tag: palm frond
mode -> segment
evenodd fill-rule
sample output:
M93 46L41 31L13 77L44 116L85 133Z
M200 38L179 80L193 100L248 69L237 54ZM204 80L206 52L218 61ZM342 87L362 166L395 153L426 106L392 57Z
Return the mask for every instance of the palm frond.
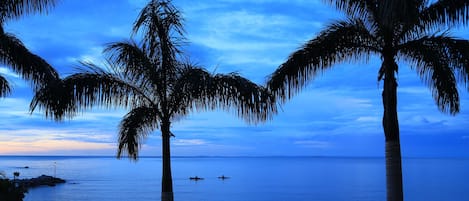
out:
M152 0L143 8L134 24L133 29L134 34L140 31L143 33L143 38L144 48L148 51L151 58L155 57L156 53L167 54L162 57L168 57L168 59L173 59L176 53L180 53L175 42L176 41L184 39L184 32L181 13L172 5L170 0ZM154 50L161 49L161 53Z
M55 6L56 2L56 0L3 0L1 1L0 2L0 23L2 23L7 20L10 19L16 19L26 14L40 12L38 13L46 12L51 8Z
M258 123L272 118L277 112L275 97L264 87L258 85L235 73L227 74L218 74L214 75L202 68L188 64L186 64L186 67L181 69L181 75L177 80L170 95L171 113L177 116L185 116L193 109L205 111L219 108L228 111L235 111L238 116L244 119L249 123Z
M45 87L36 90L30 104L30 109L31 113L38 109L44 111L45 117L52 119L56 121L60 121L66 118L71 119L77 113L78 109L76 102L74 98L74 90L72 86L69 86L64 83L63 80L57 80L53 83L50 83Z
M298 93L301 88L305 86L308 81L315 77L318 73L323 72L329 68L334 64L348 60L357 60L372 53L380 53L380 45L376 38L372 35L361 20L349 20L347 21L341 21L333 24L328 27L315 38L311 40L298 50L289 56L288 60L284 63L271 75L267 85L269 89L284 100L291 98L294 94Z
M383 29L387 29L389 31L395 31L400 32L402 25L408 24L408 21L414 21L415 18L417 18L421 8L425 5L425 0L380 0L376 1L378 9L378 15L377 19L379 24L381 25Z
M361 18L371 14L369 9L377 8L376 7L376 1L374 0L326 0L325 2L334 6L339 10L345 12L348 16L353 17Z
M400 48L406 49L413 45L418 46L426 45L427 49L433 48L432 50L440 55L438 58L443 59L453 71L455 75L458 82L462 84L468 84L469 80L469 40L461 39L449 36L442 34L443 35L426 36L416 40L407 43L399 47Z
M198 67L188 63L184 63L182 68L179 69L179 73L178 79L175 80L169 96L170 110L169 108L170 115L185 116L193 109L195 105L193 104L195 100L210 99L207 88L210 83L211 75L204 69Z
M45 60L38 56L32 53L23 45L21 41L12 35L4 33L5 34L0 34L0 62L10 67L14 72L19 74L24 79L32 81L34 87L39 88L45 86L49 82L53 82L59 79L59 75L58 74L53 67L48 64Z
M421 25L432 28L447 27L452 27L460 24L467 25L469 22L469 1L465 0L438 0L429 6L421 12L420 19Z
M141 107L133 108L123 119L120 124L119 128L118 147L117 157L120 158L126 153L127 153L130 159L137 160L139 151L143 143L146 138L153 130L158 128L158 124L159 120L158 113L159 113L155 108L151 108L143 106Z
M46 117L52 117L54 120L59 121L65 118L72 118L79 112L97 106L102 106L110 108L115 107L128 107L138 105L151 105L152 100L143 93L138 87L126 82L116 75L109 73L98 67L91 64L82 64L86 66L82 71L69 76L60 81L43 88L37 91L30 105L31 112L37 108L44 110Z
M160 75L157 71L157 69L160 65L159 58L150 59L144 49L140 47L133 41L127 41L129 42L124 42L110 43L104 51L109 58L111 65L116 73L122 75L121 77L127 80L131 80L134 85L144 89L153 90L157 88L159 84L158 80L161 80Z
M256 84L236 73L232 73L227 75L222 74L218 74L213 77L210 82L207 83L208 87L208 94L211 94L213 103L203 103L207 106L216 107L227 110L235 109L238 116L244 119L249 123L256 123L265 121L271 119L277 112L276 97L266 88Z
M0 97L4 97L10 94L11 93L11 89L9 84L6 78L0 75Z
M447 113L454 115L459 112L459 96L457 88L458 79L454 72L459 71L461 81L465 83L469 75L468 76L469 53L468 51L469 45L468 41L464 41L456 40L450 37L442 36L430 36L428 37L424 37L418 40L408 42L400 47L400 53L407 59L414 63L414 67L423 81L429 86L436 103L441 111Z
M455 0L457 1L449 0L441 0L433 3L427 7L423 7L420 12L417 18L411 22L413 23L408 23L401 35L399 37L399 41L401 44L409 41L418 39L424 37L430 33L445 33L451 28L455 26L461 25L468 24L469 16L469 2L462 0Z
M81 72L71 75L63 80L68 84L73 85L75 94L74 95L76 100L81 107L86 108L91 108L96 104L108 107L128 107L132 105L147 104L151 104L152 100L151 98L146 96L146 93L141 91L139 87L113 73L107 72L98 66L90 63L83 63L84 67Z

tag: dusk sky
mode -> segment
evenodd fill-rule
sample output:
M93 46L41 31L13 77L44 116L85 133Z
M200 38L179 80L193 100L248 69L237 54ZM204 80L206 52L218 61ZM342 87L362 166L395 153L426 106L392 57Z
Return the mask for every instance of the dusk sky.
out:
M380 64L380 56L372 55L369 59L340 64L311 82L302 92L283 105L272 121L257 125L249 125L232 113L221 111L194 113L186 118L172 124L172 131L176 136L172 141L172 154L178 156L384 156L384 137L381 121L383 111L381 98L382 84L376 81ZM332 7L319 0L176 0L172 1L183 13L188 43L182 47L193 62L205 67L212 72L222 73L237 72L259 84L265 84L268 77L290 54L321 31L325 26L343 16ZM64 77L75 72L80 61L91 61L99 65L103 62L102 51L105 44L129 39L133 22L147 0L59 0L57 6L47 14L30 15L16 21L9 21L5 26L5 30L21 39L31 51L47 60ZM59 123L46 119L42 111L29 112L29 105L32 95L30 86L4 66L0 66L0 73L12 83L15 92L8 97L0 100L0 155L116 155L117 127L126 111L95 108L73 118ZM456 116L440 113L429 90L407 63L401 61L398 76L398 110L401 134L402 153L404 157L422 156L427 157L469 157L469 98L466 86L460 86L461 112ZM160 133L157 129L147 140L141 151L142 156L160 156ZM449 32L455 36L469 39L468 29L454 29Z

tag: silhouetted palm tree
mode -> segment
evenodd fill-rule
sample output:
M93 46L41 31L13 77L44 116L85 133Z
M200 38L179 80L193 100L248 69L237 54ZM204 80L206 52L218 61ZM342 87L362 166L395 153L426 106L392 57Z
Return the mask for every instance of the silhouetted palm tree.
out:
M0 3L0 63L8 66L22 77L31 81L36 88L46 84L50 80L55 80L59 78L58 74L56 72L48 63L38 56L30 52L18 38L11 34L5 32L3 27L6 21L17 19L27 14L31 13L44 12L55 5L55 0L37 0L33 1L29 0L2 0ZM0 97L7 95L11 90L8 82L4 77L0 75Z
M259 86L235 73L225 75L221 74L212 74L201 68L185 62L179 46L184 40L180 13L169 1L153 0L146 5L138 16L133 29L134 34L140 34L144 37L139 45L134 40L110 44L105 50L109 62L107 71L87 62L88 70L69 76L53 87L44 88L36 93L31 106L32 110L38 106L45 110L46 116L59 120L65 117L72 117L79 111L97 104L102 104L108 106L122 106L131 110L123 119L120 124L117 155L120 159L126 152L135 161L138 157L139 150L147 136L156 129L161 130L162 140L162 160L163 164L162 181L162 200L173 200L173 190L171 170L170 152L171 122L177 121L195 110L212 110L217 108L236 111L237 115L251 122L256 123L270 118L276 111L275 101L266 88Z
M384 109L383 124L385 136L386 158L387 201L403 200L401 158L397 109L397 84L395 76L398 71L397 58L410 63L412 68L429 87L440 110L453 115L459 112L459 97L456 83L461 82L465 83L469 78L468 74L469 66L469 41L449 36L445 31L459 24L467 24L469 17L469 0L441 0L437 1L419 0L330 0L327 1L346 14L347 18L336 22L328 26L313 39L291 55L271 76L268 87L285 101L304 87L307 82L337 63L365 58L371 55L379 55L383 61L378 71L378 81L384 80L382 97Z
M20 175L20 173L19 172L15 172L13 173L14 179L15 183L16 181L16 180Z

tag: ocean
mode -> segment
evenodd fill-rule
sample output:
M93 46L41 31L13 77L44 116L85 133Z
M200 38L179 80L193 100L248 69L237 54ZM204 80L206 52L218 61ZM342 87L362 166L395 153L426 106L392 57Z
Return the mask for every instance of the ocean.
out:
M385 201L385 166L383 158L329 157L176 157L171 160L175 201L371 201ZM68 182L52 187L39 187L30 189L24 201L160 201L161 158L140 158L138 162L132 162L126 159L117 160L113 157L36 156L0 156L0 170L11 178L16 170L20 173L20 178L31 178L44 174L64 178ZM405 201L469 201L469 159L451 158L403 158L404 189ZM193 181L188 179L195 176L201 177L205 180ZM223 180L216 178L223 175L231 178Z

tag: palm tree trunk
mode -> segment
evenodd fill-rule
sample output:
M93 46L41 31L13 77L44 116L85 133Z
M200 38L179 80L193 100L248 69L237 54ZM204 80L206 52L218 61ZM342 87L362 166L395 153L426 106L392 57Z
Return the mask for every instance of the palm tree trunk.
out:
M172 181L171 166L170 145L170 136L171 138L170 129L170 123L171 122L167 121L161 124L162 138L162 163L163 167L162 178L162 188L161 201L172 201L174 200L173 189Z
M397 68L397 65L393 59L385 60L383 64L385 67L385 76L382 96L384 109L383 121L383 125L385 136L385 147L386 167L387 201L403 201L403 188L402 177L401 156L399 134L399 129L397 111L397 82L394 73Z

